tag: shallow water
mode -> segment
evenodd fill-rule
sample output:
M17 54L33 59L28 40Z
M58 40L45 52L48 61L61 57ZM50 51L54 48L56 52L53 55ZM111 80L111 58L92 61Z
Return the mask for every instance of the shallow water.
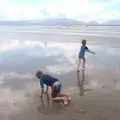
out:
M118 112L120 108L117 108L118 103L114 101L119 101L120 77L119 73L120 69L120 52L120 46L119 35L115 35L120 32L119 28L103 27L100 28L96 27L86 28L86 30L82 28L56 28L34 27L28 26L30 27L4 27L0 29L0 119L5 120L13 119L23 120L30 119L30 120L34 119L36 120L41 118L44 119L55 119L56 116L59 119L78 119L81 117L86 120L87 120L86 114L89 115L90 119L94 119L98 120L99 117L96 117L98 113L97 110L100 111L96 107L94 111L92 108L91 104L95 105L102 104L107 105L108 98L110 99L114 99L110 106L108 103L109 107L117 109ZM35 80L35 72L39 69L46 73L54 76L59 78L62 82L63 86L62 91L72 96L72 102L68 108L65 108L58 103L47 103L46 98L42 104L39 97L39 80ZM87 62L85 71L76 72L76 67L77 55L79 51L80 44L81 38L86 38L88 41L88 48L96 52L96 55L91 55L87 52L86 55ZM103 106L100 108L105 110L109 108L107 108ZM72 115L76 116L76 118L70 117ZM89 113L92 109L94 113ZM106 119L108 119L107 116L103 115ZM96 103L96 97L99 98ZM117 115L114 112L112 116ZM104 34L107 33L111 33L110 35ZM85 103L88 105L86 109ZM111 120L114 118L108 118ZM71 115L68 117L69 113ZM99 36L97 35L99 32ZM50 118L47 116L51 116Z

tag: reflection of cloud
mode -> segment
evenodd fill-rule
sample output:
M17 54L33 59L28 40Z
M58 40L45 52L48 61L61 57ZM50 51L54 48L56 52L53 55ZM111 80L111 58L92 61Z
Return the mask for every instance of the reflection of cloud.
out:
M75 60L77 55L76 56L77 52L78 47L79 49L79 44L77 43L73 43L72 41L72 43L56 42L48 42L47 45L48 43L47 47L44 47L44 44L42 42L36 41L26 41L28 40L24 41L14 40L10 42L1 43L0 46L0 52L3 53L1 52L6 52L10 50L17 49L21 47L22 47L22 51L24 47L27 47L32 48L32 52L29 48L29 52L27 54L31 56L42 56L40 55L44 56L47 55L45 56L57 55L64 52L64 54L72 64ZM28 49L26 48L25 48L26 50ZM40 48L40 52L39 50ZM67 47L68 46L70 47Z
M17 90L20 89L18 90L25 88L27 87L25 86L29 83L31 83L32 79L32 75L27 73L23 73L25 74L21 73L21 75L19 72L19 74L14 72L11 72L7 73L2 73L0 76L1 76L0 79L0 84L2 88L9 88Z
M32 75L27 73L19 73L21 74L13 72L8 72L10 73L4 73L0 74L0 81L1 81L7 76L11 78L15 78L24 79L31 79L32 77Z
M76 67L74 65L70 65L65 63L61 63L58 65L59 64L55 65L53 65L49 66L51 65L47 66L47 70L52 73L63 74L69 73L71 71Z
M67 43L63 42L55 42L48 45L52 47L55 46L57 46L62 48L64 50L64 54L66 57L66 59L67 57L70 63L74 63L76 61L78 52L79 52L79 49L81 44L72 42L65 42Z
M24 99L24 97L23 93L20 91L12 91L9 89L0 89L0 104L4 106L5 104L9 104L12 108L13 107L13 103L16 101L21 100L19 101L23 100L24 101L23 97Z
M7 119L10 114L14 114L14 115L19 113L20 110L27 105L29 99L27 98L26 94L30 94L33 93L34 90L33 90L32 86L30 86L25 89L27 90L21 90L17 91L19 90L15 91L17 90L12 90L8 88L0 88L0 116L3 115L5 119L6 118Z
M0 76L0 107L1 105L0 110L0 114L1 116L1 112L5 115L11 114L12 112L16 113L14 112L18 112L19 109L22 109L20 108L24 106L27 104L23 104L26 100L26 94L29 94L34 91L32 90L35 88L33 84L29 82L31 81L30 79L32 79L32 75L30 74L20 73L10 72L8 73L4 73L0 74L1 78ZM21 86L21 84L19 84L19 79L24 85L24 81L25 79L29 79L28 83L29 84L25 84L25 89L21 89L17 90L11 89L10 85L11 86L14 86L15 83L13 82L18 82L19 86ZM5 87L4 88L3 83L4 85L6 81L9 82L5 84L8 84L9 84L9 85ZM13 80L15 79L15 81L11 81ZM10 82L12 83L9 83Z
M48 47L43 47L45 46L41 43L43 42L34 42L26 41L22 42L18 42L17 47L10 47L11 48L3 52L5 53L0 55L1 59L0 63L2 71L6 72L11 71L24 72L28 71L31 72L31 71L33 72L39 69L45 70L47 65L51 65L56 64L63 61L58 61L58 57L59 58L63 60L64 60L64 51L61 47L55 46L51 47L48 43ZM11 44L12 43L8 44L11 45ZM17 44L13 45L15 46ZM13 58L15 59L10 59ZM49 63L48 61L49 59Z
M10 50L15 48L19 46L19 42L16 40L10 42L6 43L8 42L2 43L0 43L0 52L2 52Z
M12 40L13 41L1 42L0 45L0 52L3 52L14 49L21 46L32 46L37 45L42 46L42 43L41 42L29 41L26 40L26 41Z

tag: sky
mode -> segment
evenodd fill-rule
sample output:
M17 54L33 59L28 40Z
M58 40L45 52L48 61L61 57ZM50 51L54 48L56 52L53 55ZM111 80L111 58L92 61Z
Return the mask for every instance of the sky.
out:
M104 22L108 20L120 20L120 0L0 0L0 21L6 21L11 20L9 21L24 20L38 20L48 18L64 18L73 19L86 22L91 21Z

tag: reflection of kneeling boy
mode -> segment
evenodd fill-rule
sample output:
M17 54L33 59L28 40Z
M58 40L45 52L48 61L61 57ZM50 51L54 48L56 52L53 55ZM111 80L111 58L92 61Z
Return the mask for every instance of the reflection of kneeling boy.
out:
M39 80L40 79L41 93L41 97L43 97L44 91L44 83L47 87L46 92L44 93L48 93L48 87L51 87L52 93L51 92L52 100L59 101L63 101L63 102L65 105L68 104L71 99L71 98L64 94L60 94L61 90L61 83L58 79L53 77L49 75L43 74L43 72L42 71L38 71L36 72L36 76Z

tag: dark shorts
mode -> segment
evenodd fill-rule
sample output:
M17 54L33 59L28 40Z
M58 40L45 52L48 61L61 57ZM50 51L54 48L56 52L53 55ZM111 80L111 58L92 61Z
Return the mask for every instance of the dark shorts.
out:
M79 56L79 59L82 59L85 63L85 57L83 56Z
M56 81L52 86L52 96L53 98L58 96L60 94L61 90L61 85L60 81Z
M83 56L79 56L80 60L82 57L82 59L86 58Z

